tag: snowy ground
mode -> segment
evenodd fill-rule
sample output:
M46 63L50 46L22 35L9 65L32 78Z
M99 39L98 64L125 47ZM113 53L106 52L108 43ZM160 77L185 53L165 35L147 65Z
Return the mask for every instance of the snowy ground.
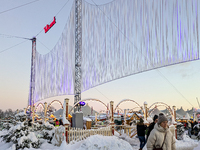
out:
M105 136L95 135L79 142L73 142L67 145L64 141L60 147L54 146L53 145L46 142L46 140L41 141L44 142L38 150L62 150L66 149L81 150L114 150L112 149L119 150L138 150L139 148L139 141L137 137L129 138L129 137L125 135L119 136ZM183 136L183 140L179 141L177 139L176 144L177 150L200 150L200 142L199 142L188 137L185 132L185 134ZM12 143L6 143L1 140L3 139L0 139L0 150L15 150L15 149L12 145ZM32 148L28 149L26 148L23 150L35 150L37 149ZM4 131L0 131L0 135L2 135L6 133ZM144 150L146 149L145 147Z

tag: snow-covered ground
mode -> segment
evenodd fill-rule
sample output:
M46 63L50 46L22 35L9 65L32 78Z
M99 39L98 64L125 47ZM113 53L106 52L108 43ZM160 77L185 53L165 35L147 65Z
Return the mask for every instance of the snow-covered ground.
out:
M25 148L24 150L63 150L67 149L76 150L114 150L112 149L119 150L138 150L139 148L139 142L138 138L135 137L131 138L125 135L125 134L121 136L107 136L95 135L87 138L87 139L77 142L71 142L70 144L66 144L64 141L60 147L58 147L48 143L47 142L46 140L42 140L43 143L39 149L29 148L30 149ZM185 134L183 136L183 140L177 140L176 143L177 150L200 150L200 142L197 141L190 138ZM15 147L11 144L13 143L6 143L1 140L3 139L0 139L0 150L15 150ZM6 133L5 131L0 131L0 136ZM144 150L147 148L145 146Z

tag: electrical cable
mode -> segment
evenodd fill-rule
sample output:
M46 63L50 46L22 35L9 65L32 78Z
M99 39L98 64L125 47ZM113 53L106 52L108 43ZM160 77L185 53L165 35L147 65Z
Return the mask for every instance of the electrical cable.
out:
M0 55L3 51L4 52L8 50L17 46L27 41L28 40L24 40L24 41L17 44L8 48L1 51L0 50Z
M20 5L16 7L14 7L10 9L0 12L0 14L2 14L6 12L11 11L18 8L28 5L35 2L39 1L40 0L36 0L34 1Z
M55 16L56 17L66 5L69 1L69 0L62 6L62 7ZM45 29L40 30L38 33L37 33L35 37L36 37ZM51 23L51 22L52 21L48 22Z
M38 41L46 48L50 51L52 51L50 49L39 40L37 38L37 42Z
M101 92L96 88L94 86L95 91L96 90L101 94L107 99L110 101L112 101Z
M0 33L0 37L1 36L8 38L16 38L23 39L30 40L32 39L28 38L16 36L3 34Z

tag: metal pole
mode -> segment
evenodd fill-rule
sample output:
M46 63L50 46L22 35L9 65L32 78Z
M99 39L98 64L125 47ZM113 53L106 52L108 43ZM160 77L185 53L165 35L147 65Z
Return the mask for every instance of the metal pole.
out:
M74 104L79 101L81 100L81 61L82 45L82 0L75 0L75 76L74 93ZM75 112L78 110L76 109L73 111ZM79 108L78 109L79 111Z
M28 106L29 104L32 108L34 104L34 99L33 101L34 97L35 83L35 62L36 48L36 39L35 37L31 39L32 41L32 52L31 67L31 72L30 87L29 99L29 103Z

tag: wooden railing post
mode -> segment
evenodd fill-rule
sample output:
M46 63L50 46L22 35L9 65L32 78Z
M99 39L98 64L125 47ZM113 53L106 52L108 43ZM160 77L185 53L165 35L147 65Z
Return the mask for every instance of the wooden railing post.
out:
M34 124L35 116L35 106L32 106L32 121Z
M127 110L125 108L124 113L124 125L126 125L126 116Z
M111 129L112 127L111 131L112 129L112 133L114 136L114 108L113 110L114 101L110 101L110 105L111 117L111 121L110 125L112 126Z
M176 122L176 106L173 106L174 119L175 122ZM175 123L174 122L175 130L175 136L177 140L177 123Z
M64 125L65 127L65 131L66 143L68 143L68 132L69 128L68 115L68 106L69 100L67 97L64 102L65 102L65 106L67 107L64 108L65 110L65 116L62 117L66 117L64 118L68 121L67 122L66 121ZM63 111L64 111L64 110L63 110Z
M95 127L97 124L97 113L95 113Z
M144 111L145 109L144 119L148 120L147 119L148 115L148 111L147 106L148 105L146 101L144 103Z
M46 124L47 116L47 102L44 103L45 107L44 112L44 118L45 116L44 120Z

